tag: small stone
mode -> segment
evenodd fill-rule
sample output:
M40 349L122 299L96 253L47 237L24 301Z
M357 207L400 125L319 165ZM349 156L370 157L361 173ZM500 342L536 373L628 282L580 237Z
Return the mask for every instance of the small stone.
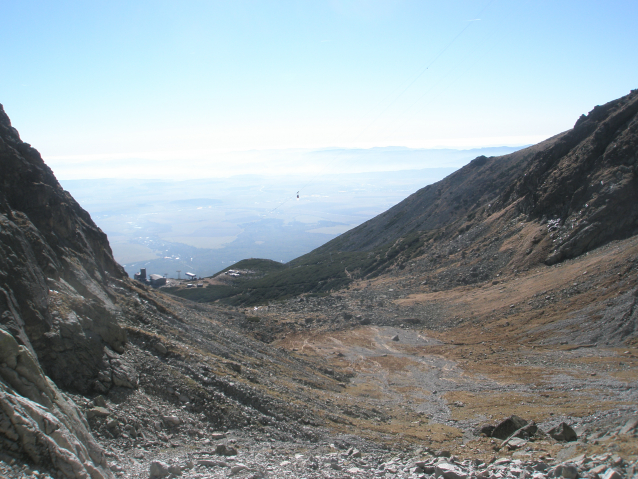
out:
M592 474L599 475L603 473L608 467L606 464L602 464L590 469L589 473L590 472Z
M437 477L441 476L445 479L466 479L467 475L460 468L453 464L443 462L436 465L435 474Z
M116 428L119 424L119 422L118 420L114 418L107 422L106 426L108 429L112 429Z
M152 461L150 465L150 474L151 478L162 478L168 476L170 473L168 467L168 465L163 462L159 461Z
M215 453L219 455L228 456L233 456L238 454L238 452L234 447L223 445L225 444L220 444L216 446Z
M179 426L182 422L180 418L176 416L162 416L162 418L167 425L173 427Z
M512 450L517 449L527 444L527 440L516 437L512 437L507 441L507 445L508 449Z
M175 464L173 464L169 466L168 470L170 473L175 475L178 476L182 474L182 469L179 465Z
M231 467L231 469L230 474L233 475L246 470L249 468L247 466L241 463L237 463L237 464Z
M622 475L617 471L614 469L610 468L605 471L605 472L601 477L601 479L622 479Z
M163 343L157 343L154 347L156 351L160 354L164 355L168 353L168 349L166 347Z
M97 417L105 417L109 415L110 415L110 411L107 409L103 407L96 407L89 409L87 412L87 416L88 418Z
M575 441L579 438L576 433L570 426L563 422L556 427L551 429L548 433L551 437L558 441L563 441L568 442Z
M576 479L578 476L578 471L577 467L573 464L566 464L562 466L561 475L563 477L566 479Z
M399 339L400 339L398 334L396 334L396 335L392 337L392 341L399 341Z
M619 434L627 434L638 427L638 416L627 421L620 431Z
M621 466L624 462L624 461L621 457L617 455L613 455L611 459L610 463L612 467L616 467Z

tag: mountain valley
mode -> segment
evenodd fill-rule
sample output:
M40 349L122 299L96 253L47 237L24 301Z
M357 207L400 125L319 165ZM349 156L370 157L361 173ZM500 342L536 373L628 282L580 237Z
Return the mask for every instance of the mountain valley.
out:
M2 176L0 206L0 470L7 477L109 478L116 477L407 477L481 478L496 477L635 477L638 466L638 90L593 110L569 130L534 146L499 157L479 157L446 178L420 190L387 211L281 267L253 259L233 264L241 276L215 275L201 288L153 288L132 280L114 259L106 236L60 184L35 150L21 140L2 110L0 122Z

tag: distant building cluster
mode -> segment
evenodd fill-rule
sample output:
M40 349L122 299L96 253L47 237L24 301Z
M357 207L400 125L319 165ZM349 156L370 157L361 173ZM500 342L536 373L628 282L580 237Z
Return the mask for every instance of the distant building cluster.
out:
M241 275L241 272L237 270L229 270L224 273L224 274L235 277L237 277Z
M158 287L166 285L167 280L166 276L164 276L157 274L152 274L147 277L146 268L140 268L140 272L134 274L134 279L142 283L147 284L153 287Z

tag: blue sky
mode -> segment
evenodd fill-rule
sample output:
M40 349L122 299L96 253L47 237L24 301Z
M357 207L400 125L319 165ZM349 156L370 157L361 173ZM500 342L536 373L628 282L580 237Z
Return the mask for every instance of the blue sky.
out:
M638 87L637 1L456 0L431 2L426 0L232 1L7 1L0 8L0 38L3 48L0 100L24 140L33 144L50 164L64 160L104 162L134 158L183 161L206 158L223 163L223 151L297 148L405 146L415 148L438 147L463 148L534 143L573 126L579 115Z

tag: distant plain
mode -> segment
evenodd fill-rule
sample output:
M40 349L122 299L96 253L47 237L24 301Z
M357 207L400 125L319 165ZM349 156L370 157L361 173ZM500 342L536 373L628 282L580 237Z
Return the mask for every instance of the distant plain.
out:
M102 178L60 180L61 184L90 214L99 227L107 234L116 259L131 276L144 266L151 273L176 278L190 272L202 277L211 275L242 259L255 257L287 262L306 253L384 211L424 186L438 181L479 155L500 155L515 151L518 147L499 147L468 150L416 150L401 148L320 151L298 156L298 162L291 166L292 156L287 157L290 174L264 174L265 166L245 165L246 171L259 171L261 174L239 174L224 178L170 179L164 170L162 179ZM304 167L317 155L328 157L325 168L303 174Z

